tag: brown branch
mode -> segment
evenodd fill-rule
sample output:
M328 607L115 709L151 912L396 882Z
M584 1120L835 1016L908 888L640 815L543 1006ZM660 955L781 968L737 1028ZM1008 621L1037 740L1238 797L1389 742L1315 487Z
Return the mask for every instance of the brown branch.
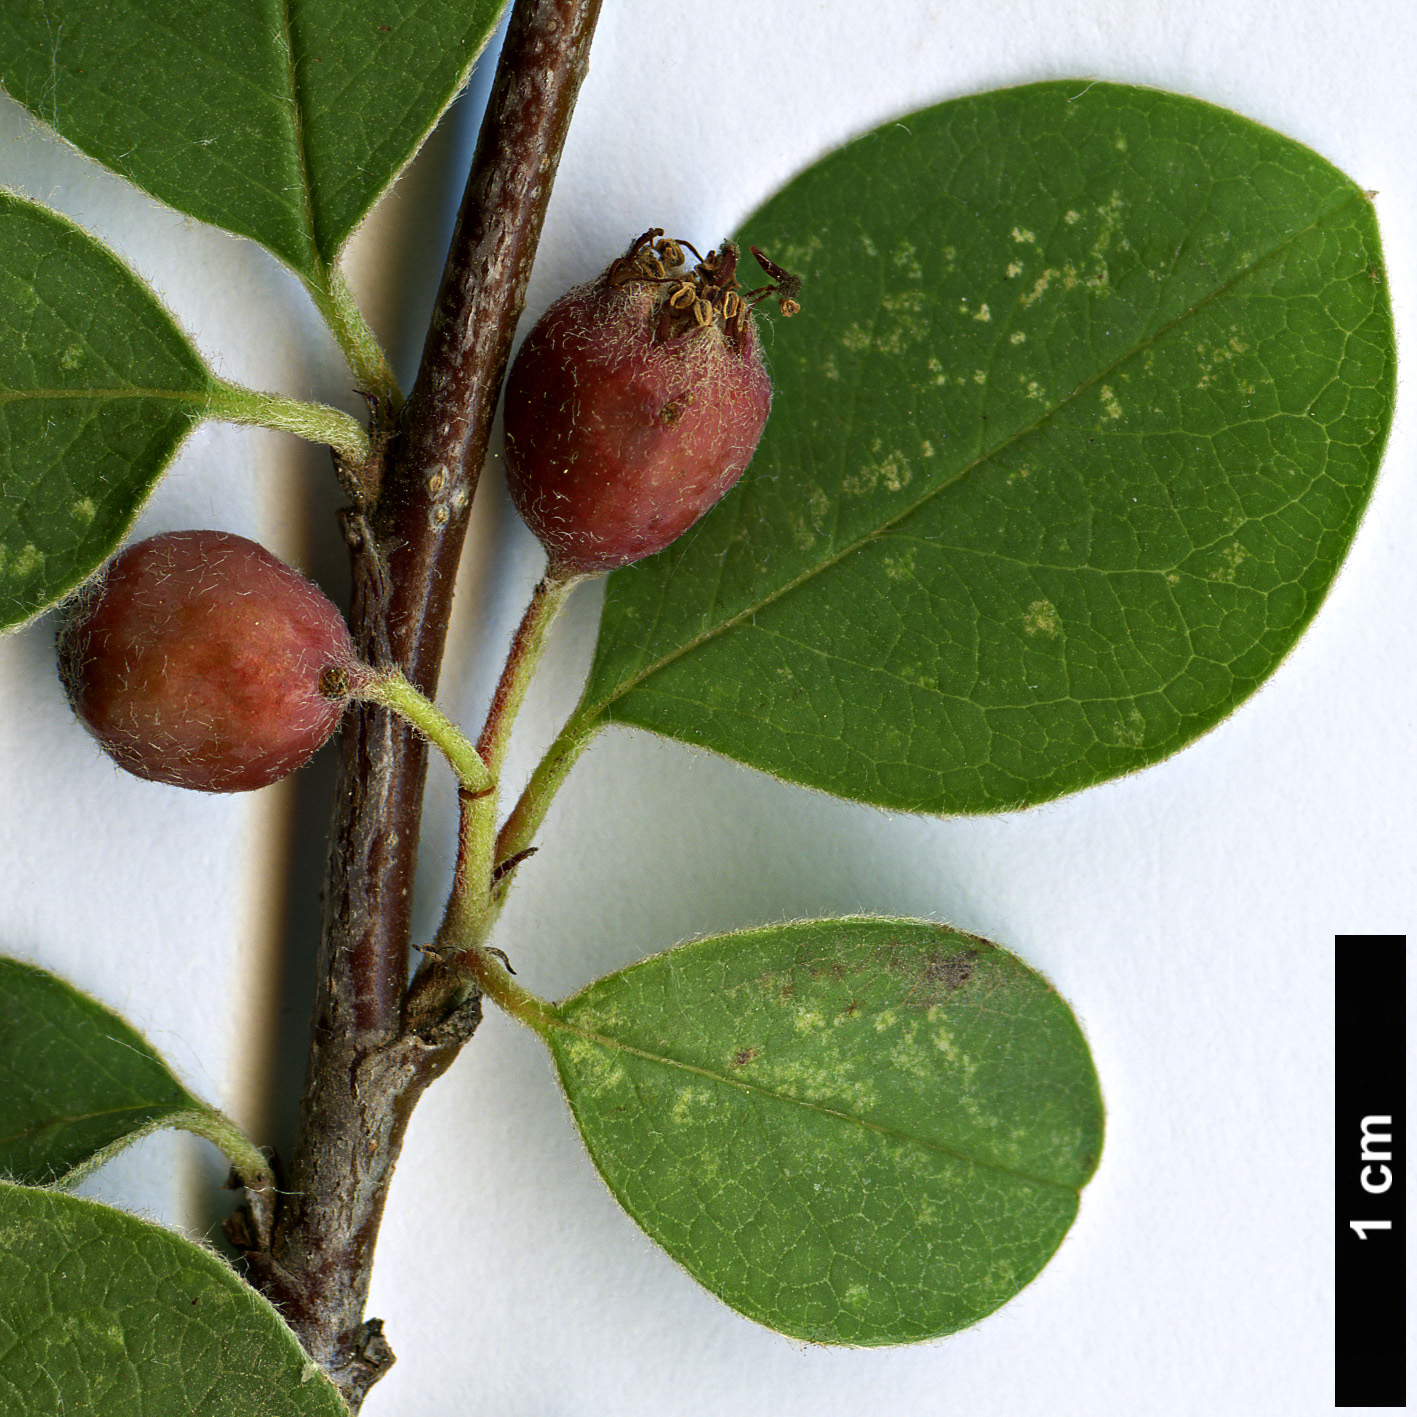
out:
M405 1031L400 1012L408 971L411 893L426 765L425 743L382 710L365 708L346 723L325 891L325 917L306 1086L285 1196L270 1249L248 1254L249 1275L281 1308L307 1349L337 1384L353 1410L394 1359L377 1322L363 1319L375 1242L389 1183L412 1109L428 1084L447 1068L480 1019L480 997L464 1000L446 1016ZM395 662L426 695L435 693L458 563L495 408L570 113L584 73L600 0L516 0L416 382L396 438L389 444L377 505L346 520L356 580L351 617L361 652L373 662Z

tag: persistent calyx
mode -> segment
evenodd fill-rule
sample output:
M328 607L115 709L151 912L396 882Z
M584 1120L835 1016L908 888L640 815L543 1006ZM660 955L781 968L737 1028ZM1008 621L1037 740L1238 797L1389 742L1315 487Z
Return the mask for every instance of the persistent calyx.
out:
M791 316L801 309L796 299L803 280L772 263L758 248L749 246L754 257L773 281L749 292L740 291L737 270L740 252L732 241L702 257L691 243L666 237L662 228L651 228L634 241L625 255L611 263L604 276L608 286L616 289L634 281L665 287L654 338L662 343L694 330L716 323L738 347L742 347L750 311L764 298L776 294L782 315ZM694 256L696 264L687 270L686 249Z

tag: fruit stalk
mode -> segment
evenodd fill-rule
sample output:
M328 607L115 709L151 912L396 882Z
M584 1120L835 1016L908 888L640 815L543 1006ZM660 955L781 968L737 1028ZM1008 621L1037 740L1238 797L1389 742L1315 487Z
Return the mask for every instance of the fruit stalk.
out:
M413 1106L425 1087L448 1067L481 1018L476 993L441 1020L410 1032L400 1018L410 944L410 912L427 744L381 708L349 714L342 741L308 1074L287 1188L271 1247L250 1255L249 1275L282 1308L302 1342L357 1412L367 1391L394 1360L376 1322L363 1319L373 1253L387 1188ZM359 653L381 669L395 665L429 698L435 694L455 578L470 506L554 173L588 57L600 0L517 0L465 193L420 371L399 435L391 440L377 504L348 514L345 527L354 567L353 627ZM375 437L391 432L387 406L381 407Z
M410 987L405 1010L406 1025L416 1028L441 1017L481 986L477 975L466 966L468 953L481 951L498 917L517 865L530 851L512 860L497 854L499 796L495 786L489 793L460 792L459 848L449 897L437 935ZM538 583L514 637L477 746L477 754L496 782L500 779L512 727L545 648L550 628L581 576L546 576Z
M459 869L437 943L460 950L485 943L511 879L495 871L496 815L499 803L496 791L475 797L465 796L461 805ZM512 726L543 653L549 631L580 576L546 576L538 583L515 636L476 748L494 779L500 782Z
M434 703L419 692L398 670L394 669L381 674L365 671L336 677L332 688L363 702L381 705L391 710L420 733L445 756L465 793L476 796L491 794L496 785L485 761L473 745Z

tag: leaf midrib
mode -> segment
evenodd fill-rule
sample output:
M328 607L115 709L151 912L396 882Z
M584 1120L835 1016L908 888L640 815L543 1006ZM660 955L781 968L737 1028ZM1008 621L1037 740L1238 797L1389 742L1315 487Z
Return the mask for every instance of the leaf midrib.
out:
M1075 1196L1080 1195L1081 1188L996 1162L985 1160L891 1126L849 1114L821 1104L777 1092L762 1084L741 1078L733 1078L700 1066L664 1056L587 1029L577 1027L559 1014L546 1014L542 1017L546 1024L587 1042L692 1075L773 1102L796 1107L866 1129L882 1136L910 1143L962 1162Z
M1045 425L1126 362L1134 358L1288 249L1291 245L1359 201L1367 200L1364 193L1355 186L1342 200L1290 234L1210 292L1097 371L1029 423L1017 429L963 465L953 475L935 485L910 504L833 554L718 624L703 631L620 682L600 700L577 710L571 723L593 724L610 706L665 667L732 629L880 538L978 468Z
M35 1122L13 1133L0 1135L0 1146L9 1146L54 1128L96 1121L106 1118L144 1113L164 1115L185 1110L191 1104L184 1102L164 1103L160 1101L138 1104L129 1104L82 1114L63 1114Z
M198 404L205 404L209 390L201 388L182 390L148 388L135 386L108 388L4 390L0 390L0 406L31 400L72 400L161 399Z
M329 272L317 242L313 194L305 141L305 113L296 72L296 59L291 20L290 0L277 0L281 25L281 41L286 59L293 144L300 177L300 208L309 245L311 274L322 290L328 293L330 286Z

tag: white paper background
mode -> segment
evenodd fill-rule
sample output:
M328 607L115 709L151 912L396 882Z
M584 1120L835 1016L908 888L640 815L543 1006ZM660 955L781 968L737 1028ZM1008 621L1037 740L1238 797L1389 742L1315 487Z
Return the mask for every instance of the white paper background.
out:
M735 926L856 910L940 918L1004 943L1053 978L1088 1030L1110 1111L1106 1152L1073 1232L1038 1282L978 1328L937 1344L871 1353L808 1348L756 1328L698 1289L618 1211L583 1155L536 1040L494 1016L417 1113L390 1200L371 1300L400 1357L367 1413L514 1417L845 1417L849 1414L1313 1414L1332 1408L1332 935L1414 928L1414 432L1405 376L1385 470L1349 561L1313 627L1273 681L1225 724L1168 764L1040 809L991 819L919 820L834 801L645 735L612 731L584 758L554 809L499 934L531 987L553 997L677 940ZM640 0L608 0L529 293L531 315L651 223L711 244L793 173L843 139L917 106L998 86L1072 75L1157 85L1227 105L1307 143L1376 191L1400 334L1414 319L1417 7L1402 3L967 3L963 0L728 0L693 12ZM69 714L52 671L52 619L0 643L0 948L52 967L128 1015L191 1083L271 1141L286 1135L297 1079L329 761L262 795L210 799L125 778L103 760ZM258 249L157 207L44 133L0 99L0 180L52 203L110 242L157 287L221 375L355 409L349 377L294 281ZM208 525L255 536L341 592L328 465L283 435L208 425L192 438L137 530ZM467 102L358 240L353 275L408 376L477 107ZM475 724L540 556L507 507L494 458L475 512L444 688L448 708ZM222 1167L205 1144L159 1136L90 1182L90 1192L192 1229L212 1224ZM509 773L526 774L573 699L592 644L598 592L574 601L526 714ZM432 929L450 861L451 791L435 768L419 891L422 929Z

